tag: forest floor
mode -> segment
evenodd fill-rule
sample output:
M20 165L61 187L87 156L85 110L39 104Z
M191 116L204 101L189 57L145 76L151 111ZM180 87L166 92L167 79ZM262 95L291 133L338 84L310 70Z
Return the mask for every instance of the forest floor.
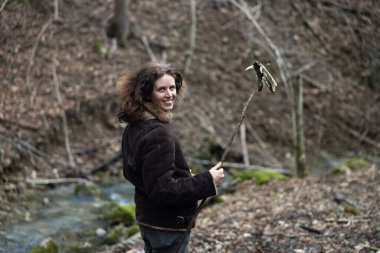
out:
M354 252L359 253L380 252L380 185L380 170L374 165L367 169L363 169L347 175L332 177L319 176L302 179L292 178L286 181L274 181L267 185L257 186L251 181L247 181L239 185L236 193L221 196L225 202L205 208L199 215L196 227L193 231L190 246L190 252L194 253L209 252L267 252L301 253L306 252ZM138 239L133 241L120 244L109 252L142 252L143 242Z

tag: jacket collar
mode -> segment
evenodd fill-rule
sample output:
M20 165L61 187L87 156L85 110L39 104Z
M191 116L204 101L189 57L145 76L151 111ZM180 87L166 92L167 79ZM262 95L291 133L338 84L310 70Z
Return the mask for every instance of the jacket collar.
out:
M143 106L145 110L142 113L142 120L157 119L162 122L167 123L172 119L173 115L170 111L166 111L162 109L154 104L150 102L145 102L144 101Z

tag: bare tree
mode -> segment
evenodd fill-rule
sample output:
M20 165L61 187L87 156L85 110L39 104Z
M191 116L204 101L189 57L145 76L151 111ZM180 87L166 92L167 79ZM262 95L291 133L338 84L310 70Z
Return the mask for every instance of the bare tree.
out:
M294 84L294 101L293 106L294 106L293 110L295 111L295 129L293 129L296 135L294 143L294 148L296 156L296 170L298 177L304 177L308 174L306 166L306 161L305 146L304 135L303 112L303 78L299 76L299 84Z
M296 171L298 176L303 177L307 175L306 164L306 160L303 130L302 105L303 107L302 87L297 87L297 84L291 84L290 76L280 49L269 37L257 21L260 15L262 6L260 1L253 9L243 0L231 0L229 1L245 14L245 15L251 22L263 39L263 40L254 41L268 52L274 59L279 69L281 81L285 86L289 102L291 106L292 125L293 133L293 144L296 161ZM294 89L298 89L296 95Z
M196 21L197 23L196 14L196 0L192 0L190 1L191 19L191 27L189 39L190 43L189 44L189 48L186 52L185 59L184 73L188 73L189 71L192 59L196 44Z
M126 47L127 43L127 38L130 32L129 16L130 10L130 0L114 0L114 17L109 21L109 25L107 31L107 35L110 37L117 38L117 41L119 46Z

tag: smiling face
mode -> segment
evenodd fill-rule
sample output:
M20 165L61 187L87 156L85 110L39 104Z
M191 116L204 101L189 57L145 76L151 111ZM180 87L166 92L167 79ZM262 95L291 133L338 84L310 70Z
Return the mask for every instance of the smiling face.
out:
M152 96L152 102L157 106L166 111L170 111L173 109L175 100L177 95L176 88L175 80L171 75L165 74L155 82L153 89Z

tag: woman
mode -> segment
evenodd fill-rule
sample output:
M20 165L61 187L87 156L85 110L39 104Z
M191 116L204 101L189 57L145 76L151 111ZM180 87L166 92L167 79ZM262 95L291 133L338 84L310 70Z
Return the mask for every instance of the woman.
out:
M208 171L192 176L181 149L178 139L174 134L169 123L172 117L172 111L177 97L183 94L185 84L180 73L173 65L154 63L148 63L132 74L123 76L118 83L118 92L122 101L122 106L119 116L119 121L129 123L124 131L122 143L123 161L123 169L124 175L135 187L136 220L139 225L142 237L145 243L145 252L172 252L181 238L197 208L197 201L201 199L216 195L216 184L223 179L224 175L220 162ZM187 235L185 242L187 247L190 235Z

